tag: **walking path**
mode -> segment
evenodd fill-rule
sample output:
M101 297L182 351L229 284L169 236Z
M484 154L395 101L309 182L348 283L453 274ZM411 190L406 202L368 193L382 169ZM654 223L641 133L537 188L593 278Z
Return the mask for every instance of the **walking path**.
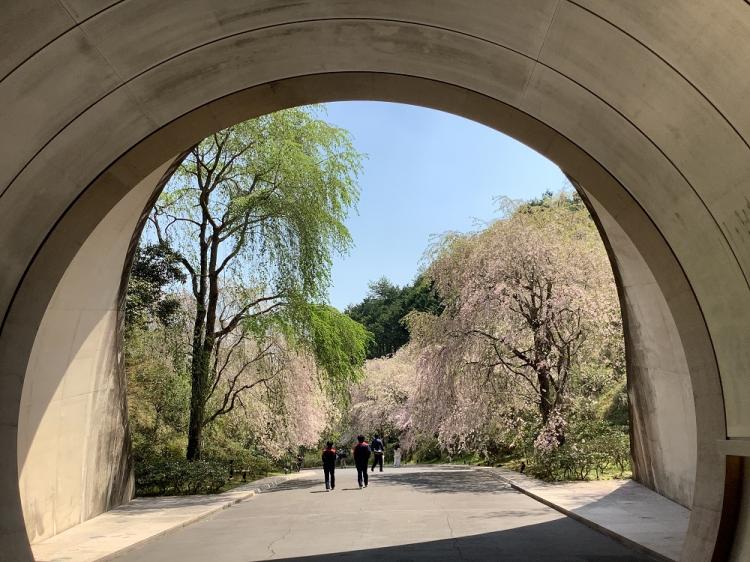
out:
M124 552L145 541L153 539L176 529L183 527L291 479L299 478L304 473L294 473L289 475L266 478L243 485L222 494L149 498L138 498L125 505L112 510L41 542L31 545L36 562L87 562L110 559L114 555Z
M375 473L367 490L358 490L354 469L337 470L337 490L328 494L324 491L321 471L307 471L289 476L266 479L220 495L139 499L32 547L37 560L80 562L116 558L125 561L234 562L273 559L315 560L319 559L362 560L378 557L415 560L599 560L642 561L656 559L645 552L651 550L676 559L686 526L688 511L630 481L544 484L511 471L453 466L417 466ZM638 551L620 543L635 540L646 542ZM606 535L623 533L618 542ZM237 503L262 491L254 500ZM605 535L588 527L603 528ZM555 510L543 504L556 502ZM586 527L574 519L586 519Z
M499 468L486 469L493 472L516 489L572 517L633 547L654 553L667 560L679 560L687 532L690 510L669 500L632 480L611 480L584 482L545 483L510 470Z

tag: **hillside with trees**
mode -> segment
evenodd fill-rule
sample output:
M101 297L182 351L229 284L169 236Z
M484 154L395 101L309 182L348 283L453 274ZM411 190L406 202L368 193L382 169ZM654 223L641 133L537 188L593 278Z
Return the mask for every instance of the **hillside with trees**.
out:
M446 234L426 251L424 268L411 284L400 287L383 278L371 283L366 298L342 312L326 303L333 257L347 252L353 243L345 222L358 200L362 155L356 151L348 133L320 119L318 107L305 107L274 113L220 131L191 148L152 209L132 266L126 301L125 356L131 436L138 494L208 493L226 488L233 473L248 478L295 467L300 456L329 439L346 448L357 433L382 434L390 448L398 441L407 458L419 462L460 460L492 464L503 463L547 479L578 478L626 473L629 468L628 412L621 314L612 272L601 238L581 199L573 192L549 193L527 203L500 199L500 218L475 232Z
M373 336L367 355L368 359L383 357L394 353L409 341L409 332L405 320L406 316L413 311L427 312L438 315L443 308L435 292L431 281L420 275L413 283L399 288L384 277L370 284L368 293L361 303L347 307L345 313L353 319L363 325Z
M503 217L477 233L448 235L430 250L430 263L423 277L439 297L440 306L432 311L411 311L406 317L411 342L392 357L367 361L365 379L353 386L352 423L396 440L417 459L467 457L484 462L506 462L546 478L584 478L611 472L622 474L629 470L629 440L623 339L618 297L606 251L586 208L576 194L548 194L528 204L502 200Z

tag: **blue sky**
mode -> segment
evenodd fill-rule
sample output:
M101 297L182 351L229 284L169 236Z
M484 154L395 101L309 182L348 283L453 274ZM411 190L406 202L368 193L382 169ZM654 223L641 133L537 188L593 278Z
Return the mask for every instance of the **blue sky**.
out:
M413 106L379 102L338 102L327 104L327 120L352 132L356 148L368 155L360 179L361 197L357 212L351 214L347 222L355 243L350 255L335 259L329 302L340 309L360 301L366 295L369 282L384 276L401 286L414 280L423 254L433 236L449 231L465 231L477 229L477 221L487 221L497 216L493 199L502 194L519 200L533 198L548 190L557 191L565 185L565 178L557 166L531 149L504 135L477 123L445 113Z

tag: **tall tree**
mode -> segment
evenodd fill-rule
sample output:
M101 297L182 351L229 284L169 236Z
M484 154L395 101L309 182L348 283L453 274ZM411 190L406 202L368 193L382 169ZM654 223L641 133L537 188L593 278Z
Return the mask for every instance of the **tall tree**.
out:
M138 463L150 456L162 455L165 443L181 431L186 419L187 389L182 348L184 344L184 321L180 299L170 289L187 280L177 257L166 245L148 243L137 247L130 273L125 302L125 327L124 364L128 379L128 407L134 459Z
M172 252L168 246L161 244L146 244L137 248L132 265L127 289L125 306L126 312L127 326L143 326L154 319L165 326L171 323L180 306L179 301L174 295L168 294L169 286L186 281L186 277L182 270L178 261L179 257Z
M394 353L409 341L409 333L403 318L410 312L417 311L439 314L442 309L432 283L423 277L419 277L411 284L400 288L384 277L369 284L369 292L361 303L348 307L345 312L352 318L366 327L373 335L368 351L368 359L386 356Z
M315 108L297 108L260 117L215 133L194 147L167 186L150 215L150 226L156 240L175 254L186 274L194 303L191 355L191 393L187 459L200 459L203 429L211 419L230 411L247 385L239 375L233 388L230 382L217 410L208 413L207 406L219 385L225 359L236 353L251 362L269 360L274 344L257 343L281 335L298 335L304 341L313 317L310 305L323 299L328 286L333 253L346 251L352 241L343 219L359 197L356 177L361 167L361 155L354 148L348 133L319 119ZM248 348L248 336L257 342Z

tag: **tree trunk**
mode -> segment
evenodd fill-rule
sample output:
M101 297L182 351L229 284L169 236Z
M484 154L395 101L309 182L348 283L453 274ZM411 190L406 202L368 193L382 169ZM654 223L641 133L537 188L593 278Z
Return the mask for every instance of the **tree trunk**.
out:
M188 430L188 444L185 458L190 461L201 459L202 437L202 430L204 425L210 356L206 356L205 350L208 332L207 321L207 272L209 265L209 245L207 239L207 231L209 220L205 205L201 205L203 212L199 235L199 266L192 284L197 287L196 300L196 309L193 329L191 367L191 391L190 418ZM201 200L206 196L206 185L199 180L202 193ZM196 148L195 157L199 160L199 154Z
M186 455L187 460L200 460L202 447L202 431L204 424L206 412L206 395L208 383L208 378L210 355L206 356L204 348L201 345L197 354L194 354L191 369L192 373L191 390L190 418L188 432L188 443Z
M186 456L188 460L199 460L201 456L202 440L202 430L206 422L206 408L211 376L210 364L216 343L215 333L219 292L217 263L220 244L217 229L213 229L209 244L205 239L205 225L201 231L201 267L200 294L194 327L193 344L191 403L191 411L188 435L188 446ZM204 211L204 225L208 221L207 206L203 206ZM207 199L208 192L204 191Z
M188 429L188 443L186 455L188 460L199 460L201 455L201 441L203 422L205 415L205 402L206 378L207 370L203 366L208 362L203 360L203 350L205 323L205 277L201 275L200 287L197 299L193 333L191 365L191 388L190 419ZM206 261L202 259L202 266ZM201 266L201 273L205 270Z
M551 375L547 369L537 370L537 376L540 392L540 397L539 408L542 420L542 427L545 428L548 424L550 416L558 404L558 399L562 397L555 395L554 398L552 394L553 388L552 386ZM561 446L565 441L565 435L563 426L556 425L555 429L557 444Z
M191 399L190 421L189 424L187 451L186 456L188 461L200 460L201 456L201 444L203 423L203 419L205 415L205 405L202 400L195 400L195 391Z
M551 388L550 375L544 370L539 370L537 373L537 377L540 394L539 409L541 416L542 426L546 426L552 409L552 404L550 392Z

